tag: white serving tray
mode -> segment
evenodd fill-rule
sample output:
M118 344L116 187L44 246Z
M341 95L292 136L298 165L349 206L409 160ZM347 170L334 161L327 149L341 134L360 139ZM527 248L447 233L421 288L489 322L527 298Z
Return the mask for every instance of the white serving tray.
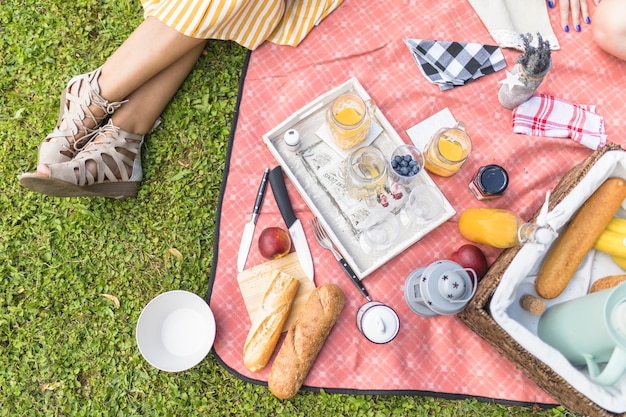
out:
M443 211L434 221L426 225L403 225L400 230L400 235L393 245L381 253L373 255L362 247L359 241L362 224L372 210L364 201L355 199L348 195L344 185L341 168L346 156L345 152L339 152L318 134L325 124L325 111L333 100L342 94L352 92L367 101L371 98L355 78L351 79L322 95L293 114L280 124L263 136L264 142L313 213L318 217L333 242L361 280L415 243L455 214L455 210L437 187L443 202ZM372 118L373 125L378 125L380 132L370 143L381 150L385 156L389 157L395 148L404 143L378 108ZM402 218L404 206L408 196L408 190L403 190L401 199L393 198L388 187L381 198L387 201L388 205L377 204L375 210L388 211ZM295 152L286 145L283 134L290 129L298 130L301 141L300 149ZM436 186L423 168L418 175L418 182Z

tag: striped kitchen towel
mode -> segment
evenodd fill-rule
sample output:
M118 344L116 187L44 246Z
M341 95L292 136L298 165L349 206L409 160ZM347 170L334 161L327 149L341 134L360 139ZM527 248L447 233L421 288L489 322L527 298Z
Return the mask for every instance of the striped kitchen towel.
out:
M605 145L607 141L604 119L601 115L597 114L595 105L587 105L575 104L553 96L542 94L535 94L528 100L517 107L513 111L512 124L514 133L537 136L561 138L570 138L591 149L595 150Z

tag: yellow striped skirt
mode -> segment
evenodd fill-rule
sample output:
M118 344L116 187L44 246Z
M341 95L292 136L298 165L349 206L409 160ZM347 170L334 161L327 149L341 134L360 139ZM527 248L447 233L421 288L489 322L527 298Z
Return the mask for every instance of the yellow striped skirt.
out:
M313 28L341 4L342 0L177 0L141 0L145 17L152 16L183 34L194 38L231 40L253 50L266 40L277 44L297 46Z

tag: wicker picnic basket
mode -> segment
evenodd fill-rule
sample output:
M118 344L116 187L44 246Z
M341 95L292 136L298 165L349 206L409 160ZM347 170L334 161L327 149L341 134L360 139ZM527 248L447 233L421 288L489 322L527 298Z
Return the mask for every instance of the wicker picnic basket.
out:
M492 317L489 310L489 303L502 278L503 274L522 247L518 246L503 251L490 268L479 284L475 295L464 311L457 316L473 331L492 345L548 394L570 411L590 416L611 417L617 416L626 417L626 413L622 414L615 414L599 406L574 388L563 378L529 352L513 339ZM596 151L566 174L551 193L549 204L550 211L575 187L604 153L611 150L622 150L621 146L611 143ZM538 211L533 217L537 217Z

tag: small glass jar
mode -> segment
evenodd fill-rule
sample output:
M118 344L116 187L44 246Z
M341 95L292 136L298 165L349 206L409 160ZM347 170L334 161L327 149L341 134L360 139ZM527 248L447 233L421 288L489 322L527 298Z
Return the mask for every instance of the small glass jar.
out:
M424 157L426 170L436 175L444 177L448 177L454 174L460 170L472 151L472 142L465 130L466 126L464 122L458 122L454 128L443 128L436 132L431 139L427 147Z
M365 146L354 151L349 155L345 162L345 187L349 195L354 198L367 201L368 206L372 207L376 205L377 197L382 191L388 177L387 165L388 163L382 152L378 148L371 146Z
M375 106L372 100L365 101L355 94L347 93L340 96L333 101L328 108L326 114L326 120L328 124L331 136L334 142L340 149L345 150L351 149L362 143L368 137L371 123L372 114L375 110Z
M478 171L472 182L469 185L470 190L478 200L487 200L496 198L502 195L508 186L509 179L507 171L499 165L491 164L490 165L482 166Z

